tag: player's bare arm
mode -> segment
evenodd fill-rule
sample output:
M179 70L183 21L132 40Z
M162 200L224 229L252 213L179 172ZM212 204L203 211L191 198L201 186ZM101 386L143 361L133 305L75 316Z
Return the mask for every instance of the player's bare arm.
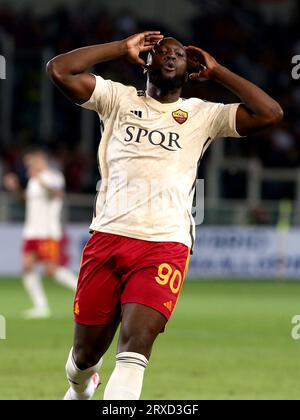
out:
M237 113L236 122L237 131L241 135L248 135L273 126L279 123L283 117L283 111L280 105L259 87L245 79L239 76L220 64L209 54L205 51L199 48L193 46L189 46L185 48L189 62L199 71L190 75L190 79L199 80L212 80L221 84L231 91L240 98L243 103L238 109Z
M49 61L47 65L47 71L50 78L59 89L71 100L79 104L86 102L91 96L95 87L95 79L91 74L87 72L89 68L100 63L117 59L124 57L133 63L142 66L146 64L139 54L151 51L156 43L163 38L159 31L148 31L131 36L127 39L110 43L84 47L58 56Z
M46 184L45 183L42 179L39 179L40 185L47 191L48 195L49 195L54 198L63 198L64 196L64 190L60 189L55 189L50 187Z
M13 173L7 173L3 178L3 184L6 189L10 192L14 193L19 200L24 201L25 201L25 193L20 183L19 179L17 175Z

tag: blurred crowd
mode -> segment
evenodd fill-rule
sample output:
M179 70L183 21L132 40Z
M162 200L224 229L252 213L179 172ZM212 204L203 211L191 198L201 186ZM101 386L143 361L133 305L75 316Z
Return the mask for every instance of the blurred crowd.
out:
M126 9L117 16L111 16L106 10L86 7L86 2L72 9L62 7L46 16L38 17L30 9L17 13L8 3L0 9L0 37L9 36L14 40L16 55L14 63L13 136L11 143L4 146L1 138L0 147L0 178L3 171L16 170L26 180L20 157L28 144L44 144L51 150L56 161L63 169L66 175L68 190L72 192L93 192L98 173L95 156L99 139L99 127L96 123L91 148L85 147L80 136L80 109L72 105L55 89L53 100L53 125L50 136L42 139L38 123L40 103L41 73L44 68L42 58L46 48L54 55L85 45L121 39L139 31L160 28L165 35L178 36L159 23L148 21L146 17L142 20ZM188 0L200 5L199 12L189 23L190 35L181 41L195 44L209 51L221 63L259 85L280 102L285 112L285 119L279 127L249 138L245 141L226 141L226 156L258 158L265 167L294 168L300 166L300 121L298 117L300 102L300 81L293 80L291 75L292 67L291 60L294 55L300 54L300 6L292 0L233 0L229 1L203 0ZM99 65L95 70L105 77L142 88L146 85L141 69L123 61ZM222 102L233 102L237 99L223 88L212 83L191 83L184 90L184 96L198 96L205 99ZM239 190L243 191L243 180L234 174L228 173L223 190L225 197L240 197ZM279 195L289 195L288 191L281 191L278 183ZM268 199L268 193L268 188L265 193Z

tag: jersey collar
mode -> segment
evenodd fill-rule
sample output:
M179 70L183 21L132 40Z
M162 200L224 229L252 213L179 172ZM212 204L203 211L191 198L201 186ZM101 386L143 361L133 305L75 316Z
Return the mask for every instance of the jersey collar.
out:
M182 104L183 100L182 98L179 98L178 101L170 103L162 103L153 98L147 94L147 91L145 94L145 100L148 105L154 108L162 111L166 111L173 110L181 104Z

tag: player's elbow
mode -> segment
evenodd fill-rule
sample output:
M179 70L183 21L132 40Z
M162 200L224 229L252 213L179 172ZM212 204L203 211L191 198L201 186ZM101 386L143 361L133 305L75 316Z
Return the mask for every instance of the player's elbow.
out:
M276 102L275 102L273 107L270 109L268 114L265 119L265 123L266 127L271 127L275 126L281 122L284 116L284 112L280 105Z
M49 77L54 83L58 84L61 82L62 82L64 76L57 63L57 62L56 58L53 58L47 63L46 67L46 71Z

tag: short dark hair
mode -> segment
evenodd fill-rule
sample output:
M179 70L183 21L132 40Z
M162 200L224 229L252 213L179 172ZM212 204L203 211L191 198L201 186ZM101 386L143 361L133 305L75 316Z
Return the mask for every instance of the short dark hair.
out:
M49 156L49 151L47 148L47 147L36 145L31 145L25 149L23 155L24 157L30 155L44 155L48 160Z

